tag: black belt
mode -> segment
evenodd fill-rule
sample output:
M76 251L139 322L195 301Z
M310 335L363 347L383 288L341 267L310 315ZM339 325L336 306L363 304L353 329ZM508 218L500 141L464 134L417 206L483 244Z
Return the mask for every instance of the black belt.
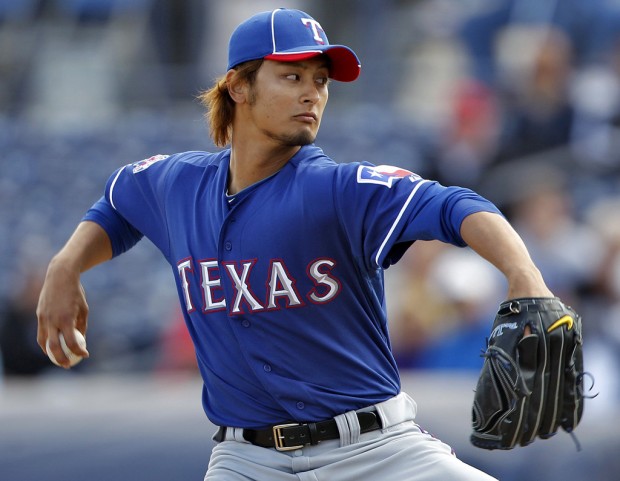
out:
M276 425L263 430L243 429L243 436L245 440L255 445L285 451L299 449L307 445L315 445L324 440L338 439L340 435L337 424L333 418L325 421L301 424L297 423ZM367 412L356 412L360 427L360 432L364 433L381 429L381 420L375 410ZM220 427L214 438L218 442L224 441L227 427Z

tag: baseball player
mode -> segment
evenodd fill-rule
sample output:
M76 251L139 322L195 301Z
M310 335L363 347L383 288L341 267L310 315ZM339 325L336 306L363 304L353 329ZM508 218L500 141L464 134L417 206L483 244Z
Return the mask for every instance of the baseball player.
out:
M384 272L417 240L436 239L459 246L468 246L493 264L508 278L508 297L552 297L521 240L494 205L470 190L441 185L394 166L365 163L337 164L313 144L328 98L329 80L353 82L361 72L356 53L343 45L330 45L320 22L299 10L279 9L258 14L239 25L230 38L228 70L203 96L215 145L230 147L216 153L196 151L156 156L122 167L111 175L102 198L93 205L61 251L51 260L37 310L39 321L38 343L44 350L47 340L57 360L69 367L58 341L61 332L75 354L88 355L77 344L71 329L86 330L88 310L79 274L130 249L144 236L157 246L171 266L187 326L193 340L203 382L202 402L208 419L219 427L205 480L323 481L396 480L487 480L494 479L457 459L448 446L417 427L415 401L401 390L398 368L391 353L384 290Z

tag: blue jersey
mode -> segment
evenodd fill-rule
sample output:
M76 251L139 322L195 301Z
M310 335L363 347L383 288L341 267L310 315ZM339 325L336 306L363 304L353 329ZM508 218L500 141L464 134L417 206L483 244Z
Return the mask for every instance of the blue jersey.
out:
M338 164L326 156L317 146L304 146L280 171L232 197L226 195L230 155L229 149L218 153L189 152L166 156L160 155L121 168L110 177L104 196L84 217L101 225L110 236L115 256L129 248L144 235L158 247L172 267L187 326L195 345L199 369L204 380L203 399L204 410L213 424L257 429L288 421L317 421L389 399L400 391L399 373L390 348L384 292L383 270L399 259L414 240L437 239L461 246L465 245L459 233L462 219L477 211L498 212L492 204L468 189L443 186L398 168L360 163Z

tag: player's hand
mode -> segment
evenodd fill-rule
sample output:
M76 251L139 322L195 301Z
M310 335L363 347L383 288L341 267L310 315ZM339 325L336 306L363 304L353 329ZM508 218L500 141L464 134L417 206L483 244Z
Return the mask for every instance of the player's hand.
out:
M80 282L80 274L57 261L52 261L49 266L43 287L40 294L37 310L38 326L37 341L42 350L46 353L46 344L49 338L49 347L56 359L63 368L70 368L69 361L63 352L59 339L59 333L63 333L67 347L78 356L88 357L88 351L79 345L73 332L74 327L84 334L86 333L88 314L89 310L84 290Z

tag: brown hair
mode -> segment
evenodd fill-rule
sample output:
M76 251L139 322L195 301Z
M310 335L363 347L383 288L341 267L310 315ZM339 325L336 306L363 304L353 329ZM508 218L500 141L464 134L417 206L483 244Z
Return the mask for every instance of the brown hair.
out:
M215 80L214 85L208 90L204 91L199 94L198 99L207 110L205 117L209 125L211 138L217 147L223 147L230 143L232 135L232 123L234 118L235 104L228 91L228 85L225 74ZM243 63L234 68L235 73L231 80L236 81L247 81L251 86L254 83L257 72L262 64L263 60L259 59Z

